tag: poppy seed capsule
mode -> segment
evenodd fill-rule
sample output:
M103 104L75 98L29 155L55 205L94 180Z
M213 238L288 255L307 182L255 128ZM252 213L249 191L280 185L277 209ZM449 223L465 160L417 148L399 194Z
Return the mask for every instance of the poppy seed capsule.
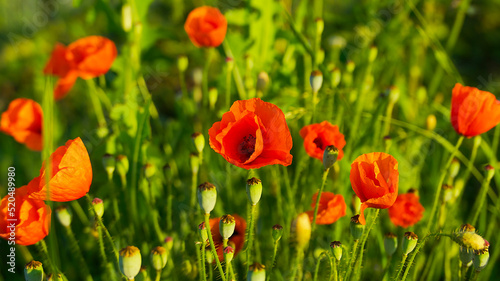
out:
M354 240L359 240L361 237L363 233L365 226L360 223L359 220L359 216L361 215L356 215L352 217L351 216L350 229L351 235L353 236Z
M227 215L222 216L219 222L219 227L220 233L223 239L228 239L233 235L235 228L236 223L235 222L235 218L229 214Z
M134 246L128 246L120 250L119 255L119 267L123 275L125 275L129 280L133 280L139 272L141 268L141 263L142 263L140 250Z
M208 96L210 108L212 109L214 108L218 98L218 92L217 88L213 87L209 89Z
M99 198L94 198L92 202L93 207L96 215L97 217L102 218L104 211L104 209L103 200L102 200Z
M461 246L459 250L459 256L461 261L466 267L470 267L472 264L472 263L474 256L474 251L473 251Z
M59 273L59 275L58 273L56 278L54 275L55 274L48 274L47 277L47 281L67 281L67 279L63 274Z
M341 72L339 68L334 68L331 72L331 84L332 88L336 88L340 83L341 79Z
M173 246L173 238L169 236L164 239L164 244L165 248L169 251L172 250Z
M232 260L233 259L235 250L230 246L226 246L223 251L224 257L226 264L230 263Z
M114 174L116 164L116 160L114 156L110 154L106 153L106 155L105 153L102 159L104 167L108 176L108 179L111 180L112 178L113 172Z
M378 50L376 46L371 46L369 52L369 62L374 62L378 54Z
M430 131L432 131L436 128L437 120L435 115L433 114L431 114L427 116L426 121L426 129Z
M198 153L200 154L202 153L205 146L205 139L203 134L198 132L191 134L192 139Z
M118 173L121 177L125 177L129 169L129 163L128 159L126 155L120 155L116 156L116 169Z
M35 261L33 260L26 264L24 271L25 280L28 281L42 281L44 276L44 274L43 267L41 262Z
M300 250L305 250L310 240L311 234L311 224L308 213L302 213L298 215L298 216L292 223L291 230L293 233L297 244L297 248Z
M324 26L324 20L321 18L317 18L315 19L316 27L316 32L317 36L321 36L322 32L323 34Z
M256 205L260 200L262 193L262 184L261 180L254 177L248 180L247 179L246 189L249 201L250 201L251 205Z
M262 91L264 91L269 83L269 76L267 72L266 72L263 71L258 74L257 85L257 90Z
M207 182L200 184L198 187L198 199L200 206L202 210L205 214L209 214L214 208L216 203L217 197L217 192L216 187L212 184L208 182Z
M392 233L387 233L384 238L384 247L387 255L390 256L391 256L396 252L398 244L397 237L397 236Z
M152 267L157 271L161 271L165 266L167 262L168 257L167 256L167 252L165 248L160 246L158 246L151 250L150 259Z
M205 222L203 222L198 225L198 231L201 239L204 244L207 242L208 238L208 233L206 227Z
M265 266L261 264L257 263L253 263L249 268L249 270L247 276L247 281L265 281L266 277Z
M340 262L342 255L342 246L341 242L337 241L333 241L335 242L331 242L330 247L333 255L336 259L336 260Z
M323 76L322 72L318 70L313 70L310 76L310 84L313 92L316 93L319 91L322 86L323 80Z
M476 272L479 272L486 267L487 264L489 259L489 252L488 248L485 248L485 249L478 252L475 256L473 260L473 264L475 269L476 269Z
M149 277L148 276L147 270L145 266L142 266L138 274L135 278L135 281L150 281Z
M402 246L404 255L407 255L413 251L416 246L418 240L418 236L415 233L411 232L405 232Z
M330 145L325 148L323 156L323 161L324 169L326 170L331 168L336 162L338 157L339 151L334 145Z
M212 250L206 249L205 252L206 260L208 264L212 264L214 260L214 257L211 251Z
M182 55L178 57L177 62L177 66L179 70L179 72L183 73L184 72L187 70L189 63L188 57L184 56L186 55Z
M458 175L460 168L460 163L458 159L454 158L452 161L451 165L450 163L449 176L452 180L453 179Z
M66 206L62 205L55 209L56 213L56 216L59 222L65 227L69 227L71 223L72 219L72 216L70 212L67 208Z
M281 225L277 224L272 227L272 236L276 244L276 242L277 242L281 239L283 231L283 227Z
M150 180L156 173L156 166L150 163L146 163L143 167L144 177L148 180Z

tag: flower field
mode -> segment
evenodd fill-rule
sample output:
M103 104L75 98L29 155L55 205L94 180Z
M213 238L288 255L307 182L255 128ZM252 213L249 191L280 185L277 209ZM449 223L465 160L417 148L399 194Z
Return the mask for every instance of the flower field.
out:
M87 281L144 280L258 281L277 280L499 280L500 268L500 178L498 174L500 153L500 28L500 4L492 0L478 1L386 0L382 1L262 0L183 1L179 0L30 0L0 2L0 262L0 281L83 280Z

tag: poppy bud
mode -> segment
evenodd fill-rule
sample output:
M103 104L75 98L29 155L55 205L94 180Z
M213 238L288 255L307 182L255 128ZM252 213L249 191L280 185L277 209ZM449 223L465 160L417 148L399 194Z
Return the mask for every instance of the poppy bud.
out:
M249 201L250 201L251 205L256 205L260 200L262 193L262 184L261 180L254 177L248 180L247 179L246 189Z
M266 277L265 266L261 264L257 263L253 263L249 268L249 270L247 276L247 281L265 281Z
M141 263L142 263L140 250L134 246L128 246L120 250L119 255L119 266L122 273L124 275L130 280L133 280L139 272L141 268Z
M359 240L361 237L363 233L364 229L364 225L362 225L359 221L359 216L361 215L356 215L352 217L351 218L350 227L351 235L353 236L354 240Z
M218 98L218 92L217 88L213 87L212 86L209 90L208 94L209 104L211 109L213 109L214 108Z
M479 136L475 136L473 139L473 144L475 147L479 147L482 141L482 138Z
M124 4L122 7L121 16L122 14L122 22L121 20L122 27L125 32L129 32L131 30L132 26L132 12L131 5L129 4Z
M333 256L340 262L342 255L342 247L341 242L337 241L334 241L333 243L332 241L330 245Z
M309 242L311 235L311 224L308 213L302 213L298 215L298 217L292 222L291 231L293 232L297 246L298 249L304 250L307 246Z
M207 242L208 238L208 233L206 227L205 222L203 222L198 225L198 231L201 239L204 244Z
M164 239L164 245L168 251L172 250L173 246L173 238L169 236Z
M474 256L474 252L464 247L460 247L459 252L459 256L461 261L466 267L470 267L472 264L472 263Z
M341 36L333 36L328 39L328 41L329 45L333 48L338 49L340 49L346 46L347 43L345 38Z
M452 180L453 179L458 175L460 168L460 163L458 159L454 158L452 161L451 165L450 163L449 176Z
M466 248L469 250L480 251L487 247L489 244L485 239L475 232L475 228L469 224L463 224L459 230L452 233L452 239L461 246Z
M351 60L349 60L348 62L347 60L346 69L349 73L352 73L354 71L355 67L355 63Z
M179 70L179 72L183 73L184 72L187 70L189 63L188 58L184 55L182 55L178 57L177 62L177 66Z
M269 76L267 72L266 72L263 71L258 74L257 85L257 90L262 91L262 92L266 89L268 84L269 84Z
M220 233L223 239L228 239L233 235L235 228L236 223L234 217L230 215L226 215L222 216L219 222L219 227Z
M375 61L376 58L378 53L378 50L376 46L371 46L369 52L369 61L370 63Z
M126 155L118 155L116 158L116 169L118 173L121 177L125 177L129 169L129 163L128 159Z
M116 161L114 156L110 154L106 153L103 157L102 159L104 168L105 168L109 180L113 179L112 178L112 176L115 170Z
M196 153L191 153L190 156L190 161L192 172L193 174L197 174L199 170L200 162L200 158L198 154Z
M153 268L157 271L161 271L165 266L167 262L168 257L167 256L167 252L165 248L160 246L156 246L151 252L150 257L151 264Z
M325 51L323 49L319 49L316 53L316 63L318 64L322 64L324 60L325 56Z
M44 276L44 273L42 263L37 261L33 260L26 264L24 271L25 280L28 281L42 281Z
M212 264L214 260L214 257L211 251L212 250L207 249L206 248L205 253L206 260L208 264Z
M103 200L102 200L99 198L94 198L92 202L93 207L97 217L102 218L104 211L104 209Z
M55 274L48 274L47 277L47 281L67 281L67 279L63 274L59 273L58 273L56 278L54 275Z
M416 246L418 240L418 236L415 233L411 232L405 232L402 246L404 255L407 255L413 251Z
M479 272L486 267L487 264L489 259L489 252L488 248L485 248L485 249L478 252L475 256L473 260L473 264L475 269L476 269L476 272Z
M147 163L143 166L144 176L147 180L150 180L156 173L156 166L150 163Z
M386 253L389 256L391 256L396 252L398 244L397 237L397 236L392 233L387 233L384 238L384 245Z
M202 210L205 214L209 214L214 208L216 203L217 197L217 192L216 187L212 184L208 182L207 182L200 184L198 187L198 199L200 206Z
M205 139L203 134L198 132L191 134L192 139L198 153L200 154L202 153L205 146Z
M313 92L316 93L319 91L322 85L323 81L323 76L320 70L313 70L310 76L310 84Z
M147 270L145 266L142 266L138 274L135 278L135 281L150 281L149 276L148 278Z
M56 213L56 216L59 222L65 227L69 227L71 223L72 219L72 216L70 212L67 208L66 206L62 205L55 209Z
M340 83L341 79L341 72L339 68L334 68L331 72L331 86L332 88L336 88Z
M396 86L391 86L389 90L389 102L393 104L395 104L398 100L400 95L400 91L398 87Z
M361 201L357 195L355 194L354 194L351 201L354 212L355 213L359 213L361 205Z
M283 231L283 227L281 225L277 224L273 226L272 231L272 236L275 242L275 243L279 241L281 239Z
M321 36L322 32L323 34L324 26L324 22L322 18L317 18L315 19L316 27L316 32L317 36Z
M339 152L339 151L334 145L330 145L325 148L323 156L323 162L324 168L325 170L329 169L334 165L337 160Z
M433 114L431 114L427 116L426 121L426 126L427 130L432 131L435 129L437 122L436 116Z
M489 181L493 178L495 171L494 167L488 164L488 165L485 166L487 180L489 180Z
M234 248L230 246L226 246L223 251L226 264L230 263L232 260L234 256L234 252L235 252Z

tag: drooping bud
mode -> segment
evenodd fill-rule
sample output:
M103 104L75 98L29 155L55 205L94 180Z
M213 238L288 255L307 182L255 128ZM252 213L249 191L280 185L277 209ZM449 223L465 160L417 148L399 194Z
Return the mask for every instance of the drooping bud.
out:
M322 72L318 70L313 70L310 76L310 84L313 92L316 93L319 91L322 85L323 81L323 76Z
M212 184L208 182L207 182L200 184L198 187L198 199L200 206L202 210L205 214L209 214L214 208L216 203L217 197L217 192L216 187Z
M202 153L205 146L205 138L203 134L202 133L196 132L191 135L192 139L198 153L200 154Z
M165 266L167 262L168 258L167 256L167 252L165 248L160 246L158 246L151 250L150 259L152 267L157 271L158 271L162 270Z
M431 114L427 116L426 121L426 126L427 130L432 131L436 128L437 120L435 115L433 114Z
M262 184L261 180L254 177L248 180L247 179L246 189L249 201L251 205L256 205L260 200L262 193Z
M261 264L257 263L253 263L249 268L249 270L247 276L247 281L265 281L266 277L265 266Z
M104 168L105 168L109 180L111 180L114 172L115 171L116 161L115 157L113 155L106 153L103 157L102 159Z
M297 244L297 248L301 250L302 250L306 249L311 237L311 223L309 217L307 213L302 213L298 215L298 217L292 222L291 229L291 230Z
M119 255L119 266L122 273L124 275L130 280L134 279L139 272L141 268L141 263L142 263L140 250L134 246L128 246L120 250Z
M352 217L351 216L350 229L351 235L352 235L354 240L359 240L361 237L363 233L365 226L360 223L359 220L359 216L361 215L356 215Z
M72 215L69 210L65 205L61 205L55 209L57 220L65 227L69 227L71 223L72 219Z
M42 263L34 260L33 260L26 264L24 271L25 280L28 281L42 281L44 276L44 273Z
M189 63L189 62L188 58L184 55L182 55L178 57L177 62L177 66L179 70L181 73L186 71L188 67Z
M121 177L125 177L129 169L129 163L128 159L126 155L120 155L116 156L116 169L118 173Z
M415 233L411 232L405 232L403 241L402 246L404 256L405 255L407 255L413 251L417 244L418 238L418 237Z
M476 272L480 272L481 270L485 268L488 263L489 259L489 250L487 246L485 249L481 250L474 256L473 263L474 267L476 270Z
M272 227L272 236L275 243L279 241L281 239L283 231L283 227L281 225L277 224Z
M391 256L396 252L398 244L397 237L395 234L391 233L387 233L384 238L384 247L387 255L390 256Z
M330 243L330 247L333 255L336 259L336 260L340 262L342 255L342 247L341 242L337 241L335 241Z
M206 227L205 222L203 222L198 225L198 230L200 237L200 238L205 245L208 239L208 233Z
M222 216L219 222L219 227L220 233L223 239L228 239L233 235L235 228L235 223L236 225L235 219L234 217L228 214L223 216Z
M233 247L229 246L228 246L224 248L223 252L226 264L230 263L232 260L234 256L235 251Z
M323 156L323 161L324 169L326 170L331 168L336 162L338 157L339 151L334 145L330 145L325 148Z
M97 217L102 218L104 211L104 207L103 200L102 200L99 198L94 198L92 202L93 207L96 215Z

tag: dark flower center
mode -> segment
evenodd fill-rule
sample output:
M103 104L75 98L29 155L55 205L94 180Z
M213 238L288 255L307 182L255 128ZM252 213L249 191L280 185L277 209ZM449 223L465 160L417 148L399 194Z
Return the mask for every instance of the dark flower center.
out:
M321 149L322 150L326 149L325 148L324 144L321 138L319 137L318 137L312 141L314 142L312 143L315 143L317 147Z
M238 151L241 155L242 160L246 160L254 153L255 149L255 147L256 137L250 134L248 135L243 137L243 139L241 143L240 143L238 147Z

